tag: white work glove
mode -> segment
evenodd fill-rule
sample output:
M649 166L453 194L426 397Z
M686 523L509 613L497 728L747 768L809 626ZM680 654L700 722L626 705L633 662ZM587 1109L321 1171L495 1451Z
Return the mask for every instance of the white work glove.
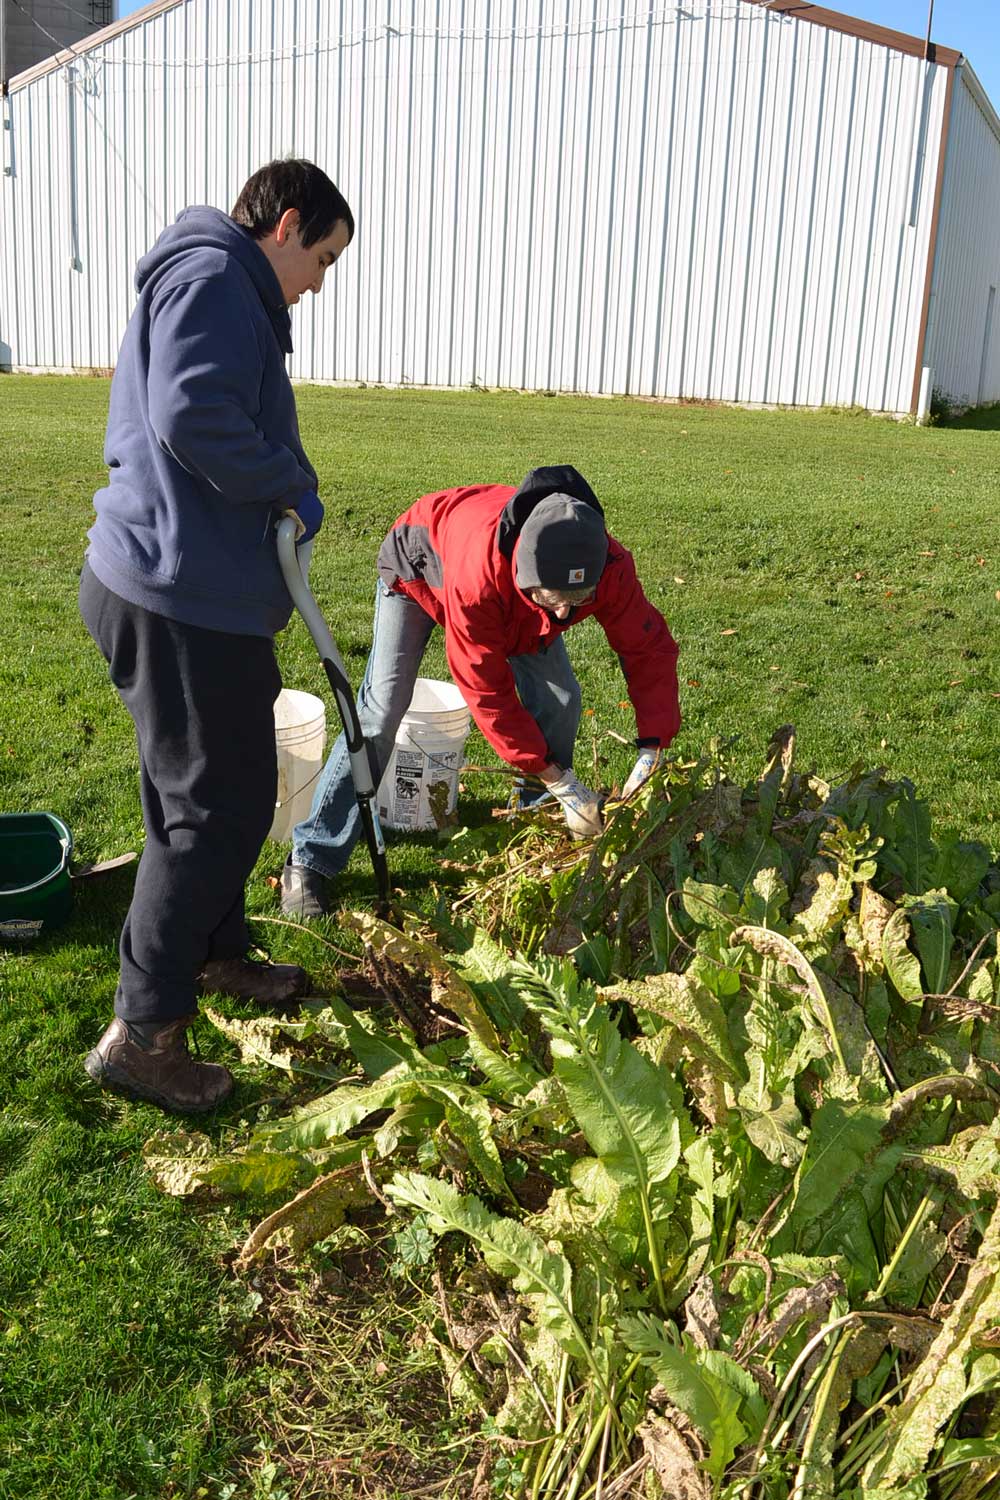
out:
M559 802L567 825L574 838L581 839L601 834L603 826L600 805L596 794L580 782L571 770L566 770L558 781L548 784L548 789Z
M660 758L660 750L656 748L643 748L640 753L626 781L621 794L622 800L628 799L645 783L656 768Z

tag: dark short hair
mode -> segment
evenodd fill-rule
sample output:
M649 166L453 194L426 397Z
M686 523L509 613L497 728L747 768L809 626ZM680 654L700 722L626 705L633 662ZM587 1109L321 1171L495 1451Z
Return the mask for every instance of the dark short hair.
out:
M290 158L271 162L254 173L244 185L231 212L231 217L256 239L261 239L276 227L282 215L290 208L299 211L302 245L308 247L332 233L337 221L345 222L351 239L356 228L351 209L335 185L319 167L306 160Z

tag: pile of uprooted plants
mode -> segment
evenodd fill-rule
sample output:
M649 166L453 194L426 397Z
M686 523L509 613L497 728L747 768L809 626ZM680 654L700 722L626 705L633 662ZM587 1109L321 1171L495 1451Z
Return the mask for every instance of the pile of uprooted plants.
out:
M794 770L792 730L775 735L761 779L744 788L729 779L719 753L659 773L632 802L610 808L604 835L587 847L564 841L553 822L527 822L489 852L461 832L446 853L465 867L461 896L395 926L361 914L347 920L364 942L366 976L387 1003L362 1010L337 997L309 1004L296 1021L216 1022L250 1059L268 1061L311 1084L308 1100L221 1155L203 1135L163 1134L148 1144L148 1166L162 1189L277 1195L235 1262L243 1271L277 1241L298 1250L329 1236L363 1204L390 1214L414 1265L444 1255L452 1305L440 1346L450 1391L486 1430L506 1495L542 1500L622 1500L626 1496L760 1500L1000 1496L1000 971L997 954L1000 868L982 844L933 837L927 808L910 785L858 767L838 786Z

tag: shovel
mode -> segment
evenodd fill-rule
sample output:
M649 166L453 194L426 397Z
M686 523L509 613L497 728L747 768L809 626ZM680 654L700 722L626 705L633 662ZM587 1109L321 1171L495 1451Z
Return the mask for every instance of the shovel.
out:
M376 806L376 780L372 752L361 731L354 695L341 657L325 620L308 585L307 577L311 552L311 542L296 548L296 538L301 524L295 514L286 514L277 524L277 550L283 576L295 606L305 622L319 655L335 699L345 735L354 789L377 885L377 911L383 916L391 912L390 887L385 844Z

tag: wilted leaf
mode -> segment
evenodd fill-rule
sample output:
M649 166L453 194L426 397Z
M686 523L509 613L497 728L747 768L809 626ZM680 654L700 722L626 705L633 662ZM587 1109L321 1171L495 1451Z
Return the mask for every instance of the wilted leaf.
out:
M743 1108L741 1114L747 1136L770 1162L787 1167L793 1167L804 1154L805 1146L799 1135L803 1128L802 1119L791 1092L779 1097L777 1104L768 1109Z
M902 1402L885 1417L883 1438L861 1477L871 1492L905 1483L914 1474L923 1474L941 1431L970 1394L964 1363L974 1349L977 1332L1000 1322L1000 1208L995 1207L974 1262L968 1269L965 1285L934 1342L915 1371Z
M782 910L788 901L788 890L778 870L768 867L756 870L751 885L744 898L744 911L754 925L772 928L780 919Z
M492 1021L469 986L449 964L442 953L434 944L403 932L369 913L355 912L341 916L343 925L356 931L372 949L408 971L432 981L432 997L434 1002L453 1012L486 1046L495 1048L498 1044L498 1037Z
M286 1045L281 1046L282 1024L270 1017L228 1018L209 1007L205 1007L204 1014L218 1030L238 1047L243 1063L264 1063L288 1072L297 1072L335 1081L342 1076L341 1070L331 1065L305 1056Z
M636 1430L653 1472L659 1481L663 1500L711 1500L711 1487L706 1477L699 1469L689 1448L675 1426L664 1416L652 1414Z
M352 1165L338 1169L319 1178L280 1209L263 1220L253 1231L244 1244L234 1264L237 1273L244 1273L274 1239L278 1237L297 1253L324 1238L342 1223L346 1207L371 1201L371 1194L360 1168Z
M853 927L849 918L845 923L845 938L856 954L860 967L879 974L884 970L883 943L884 932L896 908L866 881L861 885L859 912Z
M790 937L797 943L815 943L833 930L841 922L850 902L853 892L852 872L848 866L838 865L833 872L824 864L817 869L815 885L808 905L798 911L790 928Z
M939 1180L948 1183L965 1198L976 1200L985 1194L998 1195L1000 1187L1000 1121L995 1120L990 1126L977 1125L956 1133L948 1142L907 1151L903 1158L903 1166L920 1168Z
M684 1302L685 1330L695 1347L703 1350L714 1348L718 1341L721 1329L720 1310L714 1283L710 1275L702 1275Z
M167 1195L182 1197L194 1193L206 1186L204 1174L206 1168L214 1158L215 1149L210 1139L202 1132L159 1131L145 1141L142 1153L149 1174L155 1185Z

